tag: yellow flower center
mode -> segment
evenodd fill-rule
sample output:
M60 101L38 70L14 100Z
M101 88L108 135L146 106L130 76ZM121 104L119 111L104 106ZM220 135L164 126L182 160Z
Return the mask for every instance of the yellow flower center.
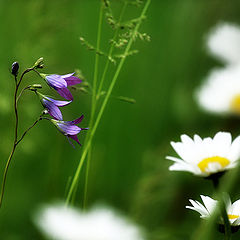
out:
M198 163L198 167L199 167L201 171L206 173L209 171L207 171L209 163L218 163L223 168L227 166L230 162L227 158L216 156L212 157L211 157L203 159L202 161Z
M232 100L230 104L230 107L233 112L240 114L240 94L237 94Z
M235 219L240 217L239 215L234 215L228 214L228 218L231 220Z

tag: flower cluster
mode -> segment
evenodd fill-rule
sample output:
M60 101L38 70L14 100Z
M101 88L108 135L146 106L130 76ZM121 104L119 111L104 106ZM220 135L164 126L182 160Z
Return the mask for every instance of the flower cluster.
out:
M67 87L78 84L82 82L82 80L75 76L74 77L74 73L63 75L52 74L50 75L39 73L40 76L45 80L48 85L59 93L59 95L66 99L65 101L60 100L56 100L40 93L36 88L32 89L38 95L43 106L48 114L54 118L49 119L57 128L57 129L69 139L70 138L77 142L80 146L81 145L78 139L77 134L82 130L87 130L87 128L80 128L76 125L81 122L83 118L83 115L77 119L72 121L63 121L62 113L59 108L65 106L69 104L73 101L73 97L70 91Z
M43 58L39 58L32 67L25 69L18 77L19 69L19 63L15 62L12 64L11 73L14 77L15 83L14 102L15 124L15 131L12 150L6 163L3 176L2 185L0 196L0 207L2 205L5 187L7 175L10 163L12 159L16 149L17 145L23 140L26 135L39 121L43 119L47 119L57 127L60 132L66 136L71 144L70 138L77 142L80 145L77 135L81 130L87 130L87 128L81 128L77 126L83 119L83 115L75 120L71 121L64 121L62 114L59 108L65 106L69 104L73 101L73 97L71 93L67 87L78 84L83 81L77 77L72 73L64 75L51 74L49 75L37 72L38 70L44 67ZM25 90L29 90L35 92L43 106L44 110L33 124L26 129L23 133L19 134L19 126L18 101L22 96ZM20 90L20 86L23 81L24 76L31 71L35 72L45 80L47 84L58 92L66 100L56 100L41 93L38 90L42 88L42 84L35 84L29 85L25 87ZM49 114L52 118L45 117L44 114Z

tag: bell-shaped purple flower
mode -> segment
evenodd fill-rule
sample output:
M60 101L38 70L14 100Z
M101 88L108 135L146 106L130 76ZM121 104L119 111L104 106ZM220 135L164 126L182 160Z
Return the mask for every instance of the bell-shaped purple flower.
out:
M76 119L77 120L69 121L64 121L53 119L49 120L57 127L58 130L68 138L70 138L77 142L80 146L81 145L77 136L78 133L82 130L88 130L88 128L81 128L76 125L81 122L84 117L82 114L82 116Z
M75 73L69 73L71 74L61 75L53 74L49 75L41 74L41 75L46 81L49 86L53 88L64 98L68 100L73 100L73 97L71 93L67 87L70 86L78 84L82 82L82 80L75 76L72 75Z
M59 108L67 105L71 103L73 101L62 101L53 99L42 94L38 92L36 92L39 96L42 104L44 108L46 108L49 115L51 115L54 119L58 120L62 120L62 114Z

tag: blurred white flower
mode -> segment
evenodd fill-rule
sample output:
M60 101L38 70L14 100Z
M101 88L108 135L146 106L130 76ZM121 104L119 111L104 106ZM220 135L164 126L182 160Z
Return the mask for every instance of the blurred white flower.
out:
M192 205L193 206L186 206L186 208L196 211L199 213L201 218L208 218L212 214L215 209L217 205L218 201L215 200L207 196L200 195L203 203L202 205L200 202L193 200L189 200ZM227 201L226 209L230 224L233 226L237 226L240 225L240 199L236 201L232 204L230 198L228 198Z
M203 86L197 91L197 99L201 107L208 111L220 114L233 114L240 115L240 65L238 66L233 66L221 69L216 69L211 71ZM239 44L240 46L240 41Z
M62 204L55 205L45 206L40 209L36 215L34 220L36 224L47 236L52 238L55 240L143 240L142 234L139 228L135 225L123 217L117 214L108 208L95 208L87 212L84 212L72 207L66 207Z
M240 28L238 25L229 23L222 23L218 25L212 30L211 30L207 38L207 46L211 54L224 61L225 63L230 64L239 64L240 62Z
M219 114L235 114L240 115L240 28L238 25L227 23L221 23L210 32L207 38L207 42L206 42L209 52L227 64L225 68L219 69L213 69L207 77L203 85L198 89L196 94L197 100L202 108L208 111Z
M193 139L186 135L181 135L181 142L171 142L172 146L179 156L179 158L168 156L166 158L175 162L174 164L169 167L169 170L174 171L187 171L199 176L207 177L215 173L224 171L235 167L237 164L240 157L240 135L232 142L232 138L230 133L224 132L218 132L213 139L209 137L202 139L196 134Z

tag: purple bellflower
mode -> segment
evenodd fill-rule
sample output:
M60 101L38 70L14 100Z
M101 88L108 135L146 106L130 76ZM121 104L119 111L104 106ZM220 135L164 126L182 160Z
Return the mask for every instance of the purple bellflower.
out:
M71 93L67 87L70 86L78 84L82 82L82 80L75 76L72 75L75 73L69 73L71 74L61 75L54 74L48 75L44 74L40 74L46 81L49 86L53 88L64 98L68 100L73 100L73 97Z
M69 139L70 138L77 142L80 146L81 145L77 136L78 133L82 130L88 130L88 128L81 128L75 125L81 122L84 117L82 114L82 116L76 119L77 120L69 121L64 121L53 119L49 120L57 127L57 129ZM69 142L71 143L70 140Z
M62 120L62 114L59 108L60 107L65 106L71 103L73 101L65 101L55 100L42 94L38 92L36 92L39 96L42 104L44 108L46 108L47 111L49 115L53 117L54 119L58 120Z

